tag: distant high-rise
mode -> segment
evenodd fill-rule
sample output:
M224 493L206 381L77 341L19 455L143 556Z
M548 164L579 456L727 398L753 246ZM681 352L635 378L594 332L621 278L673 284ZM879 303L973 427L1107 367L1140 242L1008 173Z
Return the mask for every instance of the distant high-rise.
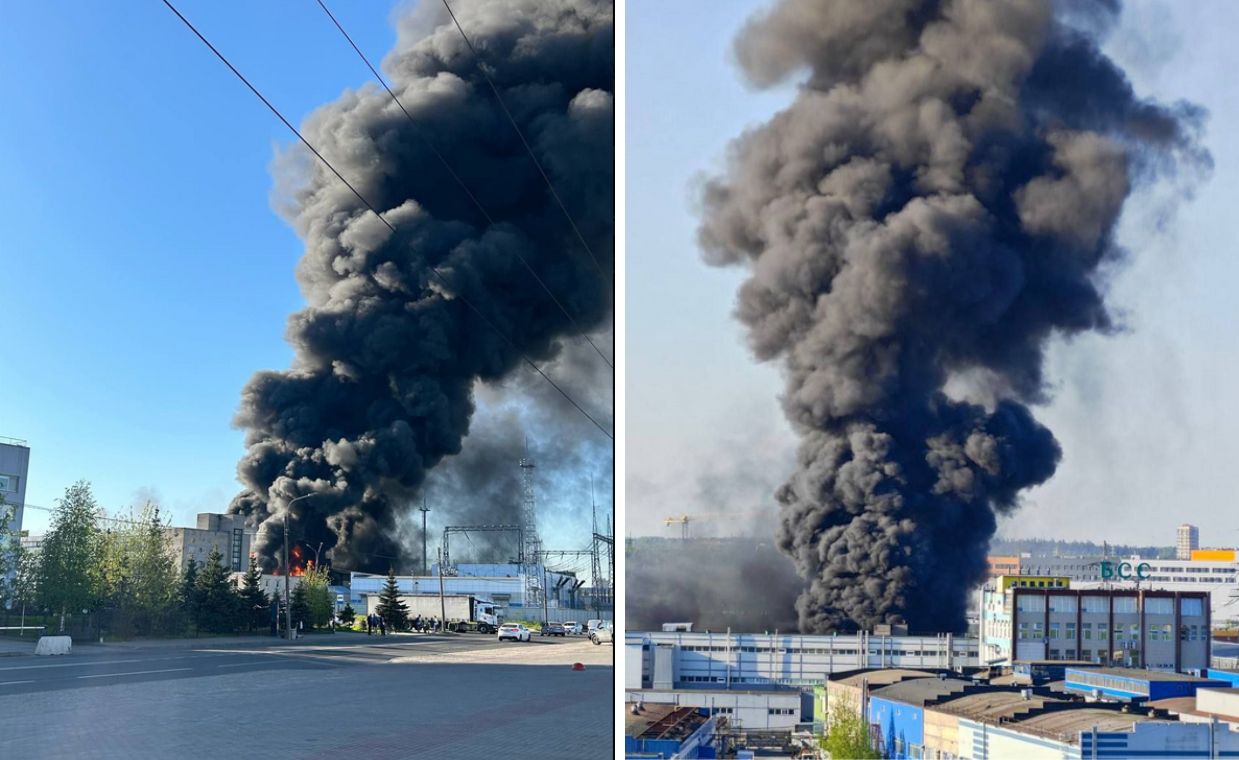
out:
M1197 527L1187 523L1179 525L1177 530L1176 559L1186 560L1191 558L1191 552L1199 548L1199 531Z

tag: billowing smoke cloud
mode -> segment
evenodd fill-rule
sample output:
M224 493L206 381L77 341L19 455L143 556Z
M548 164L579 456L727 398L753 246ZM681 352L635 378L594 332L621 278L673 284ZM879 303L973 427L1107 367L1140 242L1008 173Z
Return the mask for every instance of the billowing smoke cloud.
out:
M1071 18L1057 17L1049 0L782 0L748 24L736 42L737 59L754 85L768 86L804 72L805 81L790 107L734 142L727 173L706 185L700 236L709 263L749 267L736 307L758 359L779 361L786 372L785 411L801 439L797 470L776 494L782 508L778 540L809 584L797 603L803 631L822 631L904 621L917 630L962 630L966 590L984 576L986 548L998 514L1015 510L1021 490L1050 478L1061 455L1058 444L1027 408L1047 398L1042 355L1051 337L1114 329L1104 301L1102 274L1123 256L1114 239L1115 224L1132 187L1178 169L1206 170L1210 159L1196 141L1204 114L1191 105L1160 106L1137 98L1122 72L1100 52L1096 36L1109 27L1115 3L1069 3Z
M255 546L266 567L275 566L286 506L294 496L315 495L295 503L290 511L293 535L314 545L323 541L336 568L378 571L407 564L399 537L400 517L415 505L428 472L446 456L458 454L470 429L476 383L498 383L523 368L520 352L539 362L553 359L573 335L603 327L610 309L610 272L613 260L613 54L611 5L603 0L459 0L453 8L599 262L589 260L440 3L424 3L401 19L397 46L384 63L389 81L416 124L376 85L349 92L311 115L302 128L307 137L395 228L393 235L334 175L297 148L276 162L286 215L307 246L296 274L310 306L291 317L287 335L297 354L291 370L258 373L246 387L236 422L247 430L247 452L237 469L244 488L230 509L251 515L260 529ZM427 141L437 147L495 222L490 224L435 157ZM569 321L516 256L523 257L574 318ZM563 401L562 415L578 414ZM487 322L506 332L509 344Z
M625 596L627 629L637 631L660 630L663 623L692 621L695 630L774 631L795 631L798 627L793 603L804 584L797 576L795 567L768 538L764 540L746 537L692 539L688 540L644 537L631 539L626 544Z

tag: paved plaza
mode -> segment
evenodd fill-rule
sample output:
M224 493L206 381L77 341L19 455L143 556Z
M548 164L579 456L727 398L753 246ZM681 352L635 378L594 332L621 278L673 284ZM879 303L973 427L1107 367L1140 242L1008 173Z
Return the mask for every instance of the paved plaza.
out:
M613 647L571 639L499 644L491 636L391 636L387 638L343 635L288 644L257 640L104 647L79 646L67 658L21 656L0 658L0 758L29 758L33 760L196 757L282 757L317 758L362 757L372 760L427 758L573 758L611 755L613 743ZM572 662L585 663L585 671L572 671Z

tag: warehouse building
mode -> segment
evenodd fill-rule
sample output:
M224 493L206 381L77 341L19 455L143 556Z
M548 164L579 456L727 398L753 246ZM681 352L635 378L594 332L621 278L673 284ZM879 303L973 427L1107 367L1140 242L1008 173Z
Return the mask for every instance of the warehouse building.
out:
M1112 702L1087 702L1080 696L1048 689L1008 688L936 674L869 670L835 676L827 685L829 699L848 700L866 720L874 744L889 758L968 758L977 760L1089 758L1138 757L1216 757L1239 753L1239 733L1228 731L1224 725L1175 721L1167 711ZM1212 690L1222 694L1207 704L1225 709L1226 690L1200 689L1199 696Z
M725 717L729 726L739 729L759 731L790 731L814 720L812 694L796 689L772 690L716 690L707 689L651 690L627 690L625 702L680 706L703 710L707 715Z
M1017 661L1060 660L1081 660L1109 665L1177 671L1202 670L1209 666L1209 593L1134 589L1075 589L1052 586L1030 587L1005 577L989 582L980 592L980 623L981 659L987 664L1011 664Z
M1204 687L1226 687L1230 684L1225 681L1167 672L1121 668L1099 668L1087 669L1067 668L1063 684L1068 691L1099 698L1109 698L1124 701L1147 701L1195 695L1197 689Z
M248 569L250 549L255 530L245 525L246 516L242 515L211 513L198 513L196 527L190 528L173 527L165 529L165 535L178 572L184 573L190 559L194 559L199 566L205 563L213 550L218 550L221 555L224 569L234 572L242 572Z
M826 682L830 674L862 668L906 668L956 670L978 666L978 640L950 635L926 636L877 635L865 632L848 635L828 635L662 631L658 632L630 632L626 635L625 686L630 689L748 689L783 687L808 688Z
M673 758L689 760L717 757L716 745L716 731L720 718L708 715L704 711L688 707L679 707L672 705L650 705L634 702L625 706L625 753L627 758Z

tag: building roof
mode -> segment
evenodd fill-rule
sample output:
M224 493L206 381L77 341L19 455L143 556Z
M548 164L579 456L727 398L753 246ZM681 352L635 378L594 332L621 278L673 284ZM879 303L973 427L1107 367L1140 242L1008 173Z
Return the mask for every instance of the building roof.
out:
M935 700L950 694L961 693L969 686L969 682L958 679L914 678L870 691L873 696L923 707L926 702Z
M700 713L697 708L672 705L642 704L641 714L633 714L631 707L633 703L628 703L625 710L625 734L630 737L652 740L683 740L690 736L709 719Z
M1090 675L1098 675L1129 679L1137 681L1164 682L1217 682L1217 679L1204 678L1173 672L1146 670L1131 668L1087 668ZM1076 668L1068 668L1069 671Z
M1145 715L1097 708L1079 708L1054 711L1015 721L1008 725L1020 731L1025 731L1055 738L1072 743L1078 741L1078 731L1090 731L1095 727L1100 731L1106 732L1130 730L1135 723L1149 720Z
M866 680L870 687L886 686L910 679L936 678L936 673L931 671L893 668L876 668L862 671L838 678L830 677L830 681L844 685L860 687Z
M1043 707L1048 703L1061 703L1066 700L1040 695L1032 695L1030 699L1025 699L1019 691L987 691L978 693L962 695L929 708L957 715L977 721L994 721L1011 718L1025 712Z

